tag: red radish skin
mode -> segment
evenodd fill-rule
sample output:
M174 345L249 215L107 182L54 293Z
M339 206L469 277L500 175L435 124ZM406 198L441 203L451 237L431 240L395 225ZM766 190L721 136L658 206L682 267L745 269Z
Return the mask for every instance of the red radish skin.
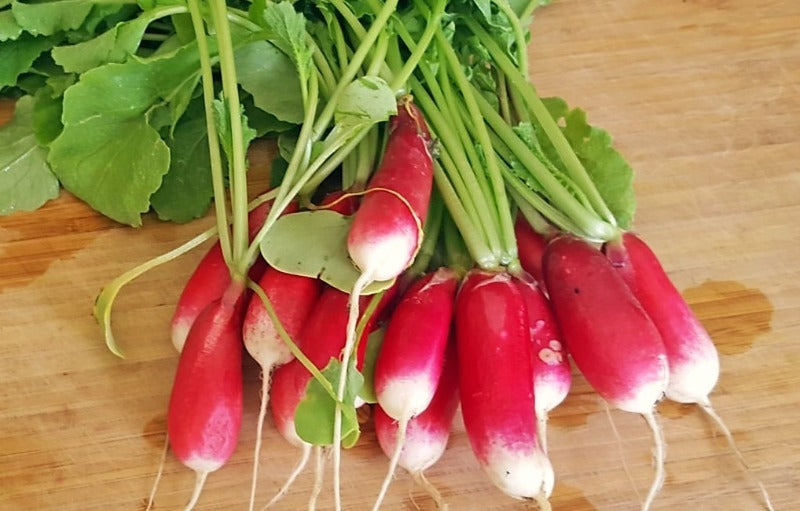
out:
M336 393L339 402L343 399L347 378L347 369L355 341L355 332L358 313L358 298L370 282L395 279L411 264L421 243L422 227L426 217L433 185L433 162L430 150L430 135L421 112L408 97L399 102L397 114L390 121L388 140L380 166L371 179L359 209L354 215L347 239L348 253L361 274L354 284L351 294L350 313L339 381ZM341 411L337 405L334 420L333 465L335 510L341 510L340 479L341 451Z
M423 412L415 416L408 421L405 433L405 440L398 459L398 465L410 473L416 482L425 489L441 509L445 507L442 497L436 489L424 476L424 471L432 466L440 459L446 448L453 421L458 405L458 368L454 338L448 344L447 351L443 364L443 368L433 398ZM386 456L391 458L396 451L399 424L377 404L374 413L374 420L376 436L380 446Z
M320 370L329 363L331 358L339 357L345 344L349 295L330 287L325 287L315 304L313 312L303 326L296 342L312 364ZM297 435L294 418L297 407L304 396L312 376L299 360L294 359L274 370L269 394L269 406L276 428L287 442L304 450L302 458L290 477L270 503L274 503L287 492L293 481L302 470L310 452L311 446ZM357 360L357 365L363 364L363 356L365 352L366 338L380 316L392 299L394 287L385 292L373 316L368 322L359 346L360 356ZM366 296L361 299L364 308L372 297Z
M261 442L272 371L275 367L282 365L293 359L292 353L281 337L259 296L252 295L243 323L243 337L245 348L261 368L262 386L254 455L250 505L249 510L253 510L257 481ZM317 279L284 273L274 268L268 268L260 280L259 285L269 300L280 323L292 340L298 339L302 326L307 320L316 302L321 290L321 283Z
M518 255L522 268L533 277L540 286L544 286L544 279L542 267L542 260L544 252L548 242L547 237L535 231L521 214L517 216L515 223L515 237L517 241L518 251Z
M634 233L626 232L618 239L605 244L604 249L607 257L621 275L652 320L660 333L666 349L669 371L669 384L666 391L666 398L677 402L698 404L711 418L724 434L732 450L748 473L750 468L736 445L728 427L714 409L708 397L718 381L720 369L718 353L710 336L667 275L657 257L647 244ZM761 482L756 480L768 510L773 509L769 495Z
M177 351L181 351L189 331L198 314L211 302L221 297L231 282L230 272L224 260L220 244L216 242L205 255L189 278L178 300L171 324L171 336L172 342ZM249 214L248 219L251 240L263 224L271 206L271 201L254 208ZM266 262L259 257L249 271L249 277L253 280L258 281L266 269ZM296 210L296 204L291 203L287 210L289 212Z
M526 305L532 346L531 359L536 416L538 420L538 434L543 449L547 453L547 422L548 414L565 399L571 386L571 370L564 343L549 301L545 296L535 281L525 278L515 280L515 284L522 295Z
M667 389L669 373L665 346L656 327L620 275L602 253L589 243L573 236L565 235L552 240L545 251L543 268L552 305L566 344L574 361L590 385L611 405L625 411L642 414L653 431L656 448L656 475L642 509L649 508L663 481L663 440L660 428L656 422L655 406Z
M168 438L173 451L178 459L197 474L197 483L187 509L191 509L196 503L207 475L224 465L236 448L242 420L242 367L241 304L244 288L242 284L235 282L230 285L221 298L212 302L200 313L190 330L180 357L170 398L168 416Z
M659 331L665 345L670 374L666 397L676 402L709 404L708 396L716 385L719 375L719 358L712 339L668 277L655 255L641 239L632 233L625 232L619 240L607 243L604 248L607 257L622 276Z
M550 462L538 443L533 385L530 362L531 347L528 320L524 299L508 274L473 269L465 278L456 301L455 319L462 417L472 450L492 482L507 495L520 499L535 499L543 508L549 508L547 501L554 485L554 475Z
M434 396L442 371L446 346L449 335L458 280L456 273L448 268L441 268L419 279L406 291L396 307L388 324L384 340L376 361L374 380L377 403L389 416L398 421L397 435L395 452L390 456L390 465L373 509L378 509L391 481L402 451L409 421L427 408Z
M361 204L354 217L347 241L349 254L362 273L369 273L372 280L388 280L396 277L410 265L420 242L420 228L426 217L432 187L433 163L429 148L431 143L430 135L421 112L409 99L399 104L397 115L393 117L390 123L387 146L380 166L371 179Z

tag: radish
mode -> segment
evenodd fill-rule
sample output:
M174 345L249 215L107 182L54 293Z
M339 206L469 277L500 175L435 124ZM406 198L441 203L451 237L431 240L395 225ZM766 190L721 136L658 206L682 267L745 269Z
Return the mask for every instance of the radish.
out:
M187 335L192 324L200 312L211 302L221 297L224 292L231 282L229 269L224 260L220 243L216 242L205 255L189 278L178 300L171 324L171 336L172 342L177 351L181 351ZM249 212L248 221L251 239L263 224L272 204L268 201ZM249 271L249 277L253 280L258 280L267 268L264 260L259 258ZM296 204L292 203L285 212L290 212L296 210Z
M416 483L424 488L435 501L441 510L445 507L441 496L434 486L425 478L424 472L439 460L446 448L452 424L458 405L458 369L454 338L447 345L447 350L444 358L443 367L433 398L425 410L408 421L397 464L411 474ZM380 446L387 457L396 456L398 435L400 429L399 422L393 418L379 404L375 407L374 420L376 436Z
M346 329L348 318L348 295L332 287L326 287L316 301L313 313L309 316L298 337L298 344L310 362L319 369L324 368L331 359L339 356L345 343ZM276 427L286 441L303 450L301 459L289 478L275 497L271 500L270 504L274 503L286 493L296 477L301 473L308 460L311 449L311 445L300 438L297 433L294 420L295 413L299 404L303 399L312 376L299 360L294 359L274 371L271 387L269 391L269 406ZM356 363L362 363L366 344L366 337L380 314L393 295L391 291L387 290L364 331L359 347L360 355ZM372 297L362 297L365 306ZM321 477L322 473L318 471L317 478Z
M604 249L607 257L622 276L630 289L640 302L660 333L665 346L669 368L669 384L666 390L666 397L676 402L698 404L721 429L734 453L749 473L749 468L743 456L736 446L730 430L713 408L709 396L718 381L720 368L718 353L711 338L694 313L670 280L655 254L641 238L630 232L625 232L619 239L606 243ZM772 509L770 499L762 483L758 483L768 509Z
M339 402L343 400L347 379L347 369L355 340L355 333L358 314L358 298L369 282L395 279L411 264L422 241L422 227L426 216L433 184L433 162L430 150L430 135L422 114L409 97L401 101L397 113L390 122L388 138L381 164L371 180L348 233L347 246L349 255L361 273L352 290L346 339L342 359L342 368L336 395ZM333 453L335 509L341 509L340 485L341 443L341 411L338 404L334 419Z
M538 433L540 442L545 453L547 453L547 424L548 414L566 398L571 385L571 370L564 344L550 304L536 282L523 278L514 281L524 300L529 319L530 339L532 344L531 363L535 401L535 413L538 420Z
M190 330L180 357L170 398L167 425L169 442L178 459L197 474L197 479L191 499L186 509L192 509L198 500L208 474L220 468L234 452L238 440L242 417L242 369L241 304L244 288L241 283L235 282L230 285L221 298L212 302L201 311Z
M263 425L265 417L272 371L275 367L285 364L294 358L289 348L283 340L260 298L256 295L250 302L243 323L243 337L245 348L261 368L262 387L254 455L250 505L249 509L252 511L254 503ZM275 314L288 335L292 339L297 339L304 323L307 319L319 296L321 284L317 279L284 273L274 268L267 268L259 283L274 309Z
M459 373L459 387L464 424L473 452L492 482L507 495L520 499L535 499L542 508L549 509L548 498L553 488L554 476L550 462L538 443L530 353L532 349L525 300L508 274L473 269L467 275L456 300L455 320Z
M522 268L532 276L540 286L544 286L544 279L542 269L542 258L548 241L556 232L552 232L547 235L541 234L532 228L523 215L518 214L515 223L514 229L518 247L518 255Z
M574 236L563 235L550 242L545 252L543 263L544 274L555 314L571 356L590 385L611 405L625 411L642 414L653 432L655 440L656 475L642 508L648 510L663 481L664 443L661 430L656 420L655 406L667 389L669 374L666 349L659 333L652 321L618 273L603 254L587 242Z
M458 278L454 271L447 268L441 268L416 281L406 292L397 305L388 324L385 336L376 360L374 382L377 401L383 411L398 423L394 452L390 457L390 465L373 509L378 509L387 491L402 452L409 421L427 408L434 396L440 378L449 333Z

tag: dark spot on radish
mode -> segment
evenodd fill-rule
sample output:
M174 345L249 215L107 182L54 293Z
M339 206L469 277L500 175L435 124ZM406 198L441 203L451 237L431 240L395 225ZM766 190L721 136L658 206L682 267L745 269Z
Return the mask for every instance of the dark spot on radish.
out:
M167 418L165 414L161 414L154 417L147 422L142 431L143 438L154 448L159 450L163 449L165 434L166 436L166 428Z
M580 294L580 289L578 288L574 288L573 290L574 294Z
M741 283L734 281L713 281L709 280L696 287L685 289L682 294L710 335L720 353L724 355L735 355L744 353L750 349L756 338L771 331L771 322L774 309L769 299L759 289L747 287Z

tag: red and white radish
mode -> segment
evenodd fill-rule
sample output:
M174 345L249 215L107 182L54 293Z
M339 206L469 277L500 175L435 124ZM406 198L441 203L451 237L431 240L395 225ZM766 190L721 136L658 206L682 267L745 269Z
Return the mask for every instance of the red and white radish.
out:
M566 349L549 301L544 295L537 283L525 277L514 281L525 302L532 346L531 355L531 363L535 401L535 411L538 422L538 437L543 450L547 453L547 424L548 414L566 398L571 385L571 371Z
M456 301L455 321L459 372L459 388L464 425L474 454L492 482L507 495L520 499L534 499L544 508L549 509L548 498L554 485L554 475L550 462L538 443L530 352L532 348L527 314L524 299L508 274L473 269L465 278Z
M178 300L171 324L171 336L172 342L177 351L181 351L189 331L198 314L211 302L221 297L231 282L230 271L225 262L219 241L217 241L204 256L188 280ZM262 226L271 207L271 201L254 208L249 214L248 221L251 239ZM260 257L253 265L248 273L251 279L257 281L266 269L266 262ZM295 210L297 205L293 203L287 208L287 212Z
M324 368L332 359L340 356L346 340L346 328L349 315L348 309L349 295L331 287L325 287L315 304L313 313L308 317L297 339L298 345L311 363L318 369ZM279 432L287 442L302 449L303 453L300 461L285 484L269 504L274 503L286 493L296 477L303 470L311 450L311 445L298 436L294 420L296 409L304 397L312 375L299 360L295 359L277 368L274 372L269 393L269 405L273 420ZM387 290L364 331L358 350L362 355L357 359L357 363L363 363L363 352L361 347L366 345L366 337L374 324L375 318L379 316L394 294ZM361 297L365 307L371 297ZM321 471L316 477L321 477Z
M375 364L374 383L377 401L383 411L398 422L397 435L394 452L390 457L390 465L373 509L378 509L391 481L402 451L409 421L427 408L434 396L441 375L451 323L458 278L455 272L447 268L441 268L419 279L409 287L395 308L389 323Z
M649 509L663 481L664 442L661 429L656 420L655 406L665 393L669 379L666 349L659 333L652 321L611 263L599 250L587 242L574 236L565 235L552 240L546 249L543 262L544 274L553 308L567 346L574 361L590 385L611 405L624 411L641 414L654 433L656 450L656 475L641 509Z
M212 302L198 315L189 332L180 357L170 398L167 427L169 441L173 451L179 460L197 474L197 481L187 509L192 509L198 499L207 475L221 467L233 453L238 441L242 417L242 369L241 304L244 288L241 283L235 282L230 285L221 298Z
M250 505L249 510L253 509L256 489L263 425L265 417L272 371L276 367L284 364L293 359L292 353L282 338L277 326L273 321L260 297L253 294L243 321L243 337L245 348L261 368L262 386L254 455ZM258 283L269 301L280 324L291 339L298 339L302 327L309 316L321 291L321 282L314 278L288 274L273 268L268 268Z
M430 150L430 135L422 114L408 97L398 104L398 113L390 121L387 142L381 163L371 180L348 233L347 246L349 255L361 273L352 289L346 341L342 359L342 368L336 393L339 403L343 399L347 377L347 369L355 341L359 297L369 283L397 278L412 262L422 241L422 226L425 220L433 184L433 162ZM334 435L333 452L335 509L341 509L340 484L341 444L341 412L338 405L334 419Z
M441 509L445 507L440 493L425 477L424 472L440 459L446 448L452 424L458 405L458 367L455 346L455 339L451 339L448 344L441 373L433 398L423 412L409 419L405 432L403 445L399 451L397 464L411 474L415 482L425 489ZM378 404L374 412L374 420L376 436L380 446L387 457L396 456L399 427L399 421L391 416Z
M622 276L653 322L660 333L665 346L669 368L669 384L666 390L666 398L682 403L696 403L707 413L722 431L740 462L749 471L743 456L736 446L729 429L712 407L709 397L718 380L720 369L718 353L710 336L665 272L657 257L646 243L634 233L625 232L619 239L606 243L603 247L607 257ZM763 486L759 481L760 488L768 509L773 509L770 500Z

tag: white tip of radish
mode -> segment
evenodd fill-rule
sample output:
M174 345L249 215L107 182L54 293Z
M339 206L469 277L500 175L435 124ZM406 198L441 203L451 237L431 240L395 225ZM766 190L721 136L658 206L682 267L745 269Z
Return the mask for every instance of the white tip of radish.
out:
M491 481L502 491L513 498L522 499L535 499L550 496L554 485L554 473L550 462L546 455L538 449L533 453L518 450L504 446L495 446L489 453L484 469Z
M193 321L185 320L179 320L174 322L173 323L171 329L171 338L173 345L178 352L182 352L183 347L188 336Z
M248 315L248 320L243 323L243 339L246 350L256 362L264 368L282 365L290 361L294 358L288 347L281 339L267 313L255 314Z
M224 465L224 461L205 458L197 456L193 456L186 460L183 460L183 464L197 473L210 473L216 471Z
M676 361L670 365L670 378L666 393L668 399L681 403L701 403L706 401L708 396L716 385L719 377L719 361L716 351L701 350L689 355L686 359Z
M660 365L657 376L649 381L638 382L632 381L630 387L633 391L626 396L616 396L612 399L606 398L612 405L623 411L645 415L652 412L655 404L663 398L667 389L669 381L669 370L667 364L666 356L660 356Z
M392 378L377 394L378 403L389 416L396 420L409 419L421 413L428 407L436 389L436 382L432 382L423 375L415 375L410 377L400 378Z
M534 382L535 402L537 416L545 415L559 405L566 397L570 388L570 380L555 377L551 374L546 374L536 378Z
M356 243L350 243L348 247L349 253L357 267L365 273L370 273L372 281L382 281L394 279L404 271L411 261L415 251L417 242L416 235L409 236L408 232L396 230L380 236L375 235L368 239L363 239Z

